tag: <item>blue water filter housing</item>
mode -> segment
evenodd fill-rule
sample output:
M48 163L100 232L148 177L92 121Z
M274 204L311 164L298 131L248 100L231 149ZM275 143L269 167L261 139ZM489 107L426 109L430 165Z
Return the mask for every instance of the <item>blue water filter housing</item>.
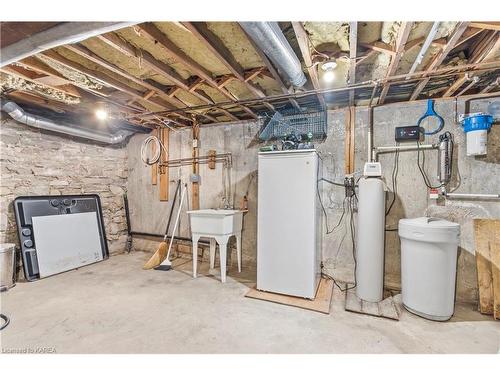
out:
M487 152L487 134L493 123L493 117L490 115L482 113L475 113L477 114L472 114L466 117L462 120L462 125L466 136L467 154L468 156L485 155Z

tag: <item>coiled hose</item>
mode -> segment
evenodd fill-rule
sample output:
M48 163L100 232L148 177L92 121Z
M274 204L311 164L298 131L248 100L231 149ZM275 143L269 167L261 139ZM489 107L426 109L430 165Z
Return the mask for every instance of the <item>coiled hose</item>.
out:
M157 163L160 159L161 154L162 150L167 154L167 150L163 144L157 136L151 135L146 138L143 142L141 149L141 158L144 163L148 165L152 165ZM154 154L150 156L148 152L148 148L150 148L151 141L155 145L154 150Z
M9 325L10 321L10 320L6 315L2 314L0 314L0 318L5 321L4 322L0 327L0 331L2 330Z

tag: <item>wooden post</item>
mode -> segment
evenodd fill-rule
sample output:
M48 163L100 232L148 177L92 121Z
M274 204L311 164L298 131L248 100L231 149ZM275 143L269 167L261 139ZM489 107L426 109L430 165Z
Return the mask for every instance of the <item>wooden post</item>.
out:
M500 220L486 219L474 219L475 241L476 262L477 270L479 294L479 311L484 314L493 314L495 319L500 319Z
M345 127L346 131L345 136L345 175L354 173L354 160L355 128L355 107L349 107L345 112L346 119L345 120Z
M152 180L152 185L157 185L158 175L158 163L156 163L151 166ZM156 144L154 143L151 144L151 149L153 155L156 151ZM154 129L152 132L152 136L158 136L158 129Z
M160 166L160 188L159 193L160 197L160 201L168 201L169 197L169 168L166 165ZM160 161L163 162L167 162L169 158L168 154L169 146L169 128L160 128L160 140L164 146L165 150L162 150Z
M192 157L197 158L199 154L198 142L199 140L199 126L196 121L193 122L192 131L193 140ZM200 206L199 197L199 183L193 180L192 185L192 210L198 210ZM195 176L199 174L199 165L198 161L194 158L192 165L192 172Z

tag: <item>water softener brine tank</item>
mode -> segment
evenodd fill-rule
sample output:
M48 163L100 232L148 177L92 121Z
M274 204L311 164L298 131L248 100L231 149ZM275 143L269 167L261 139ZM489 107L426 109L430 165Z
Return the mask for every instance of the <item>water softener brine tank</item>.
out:
M385 194L383 181L377 177L364 177L359 180L359 193L358 216L357 234L356 265L356 293L359 299L371 302L380 302L383 298L384 262L385 207Z
M457 258L460 230L460 225L440 218L421 217L412 219L400 219L399 224L399 234L401 241L401 271L402 301L404 306L408 311L428 319L442 321L450 319L454 310Z

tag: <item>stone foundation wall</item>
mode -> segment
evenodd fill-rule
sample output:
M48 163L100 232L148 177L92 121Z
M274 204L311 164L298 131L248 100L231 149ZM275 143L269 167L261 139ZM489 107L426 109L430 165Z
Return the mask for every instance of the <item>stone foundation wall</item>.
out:
M126 147L112 147L94 144L84 140L62 137L52 133L37 131L3 116L0 127L0 166L1 170L0 189L0 242L18 243L13 206L13 201L16 197L24 195L98 194L101 199L107 238L110 254L124 252L127 235L123 199L128 175Z

